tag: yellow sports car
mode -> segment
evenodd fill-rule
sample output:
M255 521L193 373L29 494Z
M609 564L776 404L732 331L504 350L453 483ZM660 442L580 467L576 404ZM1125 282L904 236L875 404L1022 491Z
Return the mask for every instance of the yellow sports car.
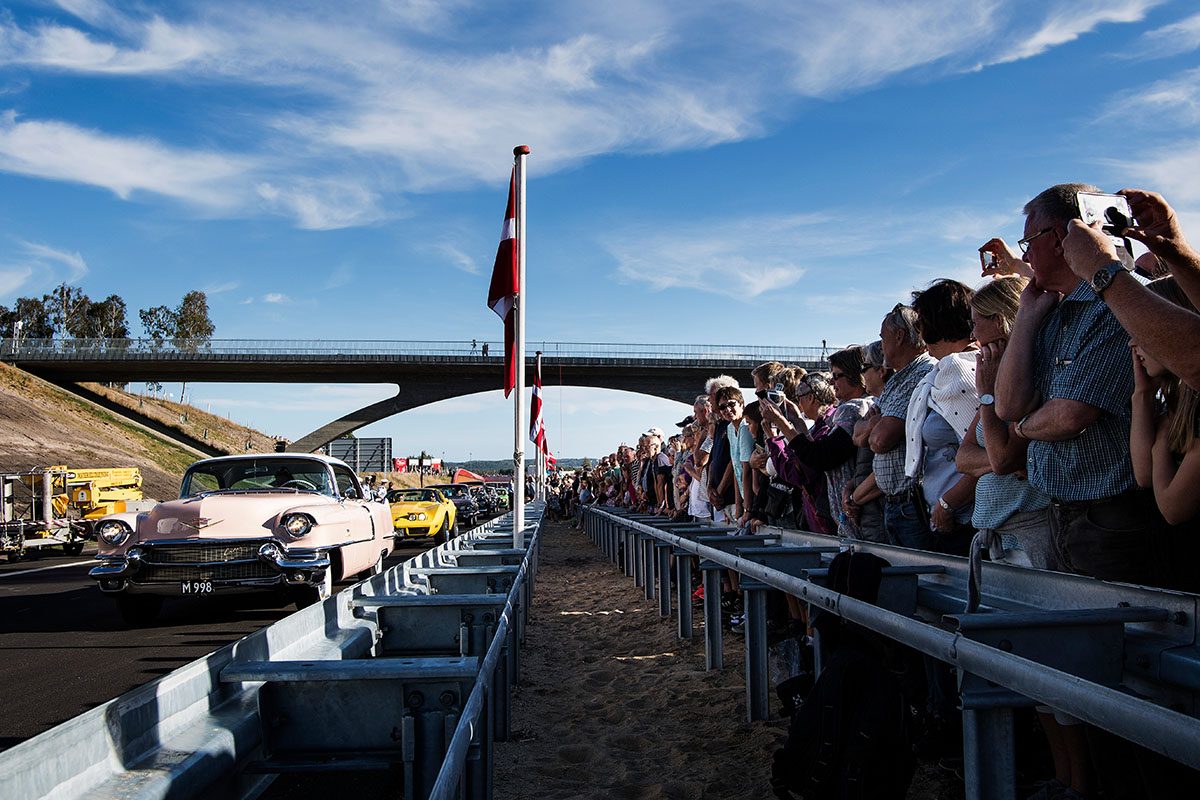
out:
M391 510L394 532L397 538L410 539L433 538L436 543L441 543L457 534L456 506L438 490L426 488L396 489L388 493L387 498Z

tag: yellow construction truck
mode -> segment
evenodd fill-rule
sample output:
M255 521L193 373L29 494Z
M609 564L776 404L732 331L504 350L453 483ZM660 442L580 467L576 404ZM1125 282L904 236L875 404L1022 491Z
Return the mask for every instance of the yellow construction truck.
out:
M148 510L154 503L143 501L141 475L137 468L70 469L64 465L0 475L0 552L12 559L20 558L32 550L60 545L67 554L76 555L81 552L87 539L93 538L92 525L106 515L127 511Z

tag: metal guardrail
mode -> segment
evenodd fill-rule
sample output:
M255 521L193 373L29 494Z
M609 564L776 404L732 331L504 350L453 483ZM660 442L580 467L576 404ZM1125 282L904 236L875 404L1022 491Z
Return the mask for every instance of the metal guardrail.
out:
M215 358L260 355L267 356L301 356L452 357L484 360L482 346L488 343L490 359L503 358L503 342L375 340L287 340L213 339L199 343L143 339L25 339L18 341L0 338L0 359L9 360L176 360L182 358ZM839 348L738 345L717 345L530 341L526 344L530 353L540 349L547 358L686 360L761 362L769 360L810 363L824 360L825 356Z
M386 739L410 766L405 780L429 789L438 779L452 786L465 782L465 797L490 797L490 757L479 759L479 751L507 732L507 694L519 671L518 649L536 574L540 507L533 507L528 517L525 547L515 552L508 514L290 616L0 754L0 796L8 800L98 798L256 797L273 779L279 764L266 753L268 741L321 734L322 727L336 728L336 720L313 726L306 717L281 724L288 686L306 687L332 677L348 689L356 678L366 693L387 682L387 671L404 672L426 685L448 675L470 687L459 727L467 726L468 741L447 751L447 760L431 760L431 748L419 746L424 734L410 717ZM456 621L441 637L463 650L482 645L480 631L488 633L484 658L370 658L387 640L378 618L385 607L406 609L492 603L496 595L437 595L438 587L472 575L476 583L499 586L495 573L513 577L498 625L475 625L468 641L460 636L469 629ZM496 730L481 730L484 719L495 721ZM414 767L410 759L415 752L423 757ZM365 730L373 721L357 715ZM512 567L485 566L515 561ZM303 763L290 763L286 769L306 767ZM329 763L306 766L328 770ZM374 727L389 723L375 718Z
M705 586L706 659L710 669L721 669L720 568L739 572L745 597L747 710L752 720L767 716L765 590L772 587L958 668L964 727L964 761L968 800L1012 798L1015 791L1011 709L1037 701L1065 712L1193 768L1200 769L1200 651L1197 647L1198 596L991 563L983 565L984 605L975 614L965 614L967 559L775 528L761 529L762 537L732 537L730 529L704 525L667 524L661 519L587 508L587 532L612 560L646 589L647 598L659 596L662 616L671 614L668 551L675 556L680 638L691 637L690 556L700 557ZM878 606L859 601L822 586L831 553L848 548L877 554L893 564L885 573ZM943 626L915 618L918 608L933 615Z

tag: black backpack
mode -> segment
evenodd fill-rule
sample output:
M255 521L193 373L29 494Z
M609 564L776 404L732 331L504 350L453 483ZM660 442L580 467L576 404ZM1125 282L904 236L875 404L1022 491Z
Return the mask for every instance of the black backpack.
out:
M907 700L897 678L887 667L882 645L868 632L851 625L840 625L840 619L825 615L822 639L838 639L812 689L792 718L785 746L775 753L771 784L777 797L789 800L794 796L808 800L904 800L915 770ZM845 552L836 557L830 568L831 588L869 602L876 601L882 569L888 563L870 554Z

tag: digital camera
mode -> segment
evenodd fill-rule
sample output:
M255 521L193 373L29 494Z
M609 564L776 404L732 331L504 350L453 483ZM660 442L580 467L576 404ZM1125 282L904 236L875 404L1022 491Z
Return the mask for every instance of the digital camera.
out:
M1125 230L1135 224L1127 199L1121 195L1086 192L1078 192L1076 198L1082 222L1088 226L1100 221L1102 231L1108 236L1116 249L1118 258L1126 270L1133 270L1134 263L1129 240L1121 235Z

